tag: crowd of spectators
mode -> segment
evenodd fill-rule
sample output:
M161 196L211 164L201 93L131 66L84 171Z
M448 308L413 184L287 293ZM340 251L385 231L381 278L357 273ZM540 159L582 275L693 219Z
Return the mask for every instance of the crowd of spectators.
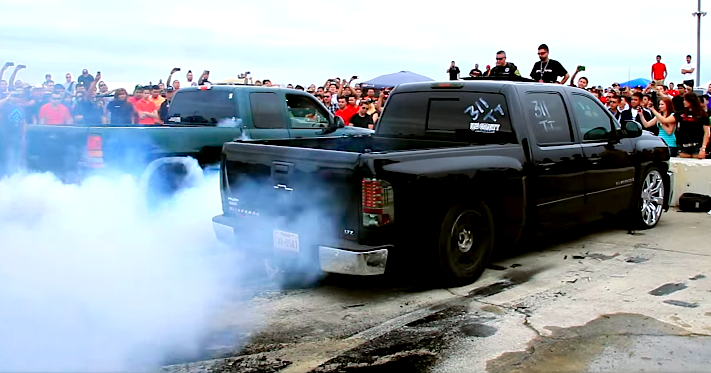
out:
M43 83L32 86L18 79L17 75L25 66L17 65L7 81L3 79L6 70L15 65L9 61L0 69L0 139L14 137L12 133L20 133L26 124L44 124L49 125L80 124L124 124L157 125L165 123L174 92L182 87L210 85L210 72L206 69L195 81L193 71L186 71L184 80L172 78L182 69L176 68L171 70L166 80L159 79L157 84L136 85L131 93L123 88L109 89L98 71L93 75L85 68L75 81L71 73L66 73L64 82L55 82L50 74L46 75ZM543 44L538 47L539 60L532 67L529 75L532 80L543 83L568 84L588 91L600 100L619 121L635 120L643 124L645 129L664 139L675 156L705 158L709 140L709 99L711 84L703 95L694 94L693 68L690 55L680 69L685 81L680 84L666 83L668 72L659 55L651 69L651 81L647 86L623 87L617 82L606 88L591 85L587 77L578 75L586 70L585 66L577 66L571 76L561 63L551 58L549 47ZM312 83L309 87L287 84L286 88L309 92L326 106L330 112L339 117L348 125L374 129L392 87L381 89L371 88L352 83L359 78L353 75L349 80L337 78L329 79L320 87ZM493 68L488 64L483 72L476 63L469 73L469 77L462 78L460 69L453 60L447 70L450 80L469 79L483 76L521 78L519 68L508 60L504 50L496 52L496 61ZM273 87L270 79L253 80L248 72L238 76L241 84Z
M183 81L172 77L182 69L176 68L171 70L165 82L160 79L157 84L136 85L131 93L123 88L110 89L98 71L93 75L85 68L75 81L71 73L65 74L65 82L56 83L50 74L46 74L44 82L33 86L17 79L18 72L24 69L24 65L16 66L8 81L2 79L7 69L15 65L9 62L4 64L0 70L0 130L19 132L20 128L28 124L61 125L104 124L108 125L127 124L152 125L163 124L168 120L167 115L174 92L182 87L192 86L211 85L209 78L210 71L205 70L196 81L192 71L187 71ZM288 84L286 88L308 91L326 106L331 113L342 118L347 125L373 129L391 88L362 90L359 84L354 84L355 76L348 80L337 78L327 80L323 86L317 87L313 84L306 89L302 86ZM268 79L255 81L246 75L240 74L240 83L271 87L276 86Z
M667 83L668 70L660 55L656 55L656 61L651 68L649 85L623 86L616 82L606 88L591 85L587 77L581 76L576 80L576 76L587 70L585 66L577 65L571 77L563 65L549 56L550 50L546 44L541 44L538 48L539 61L534 64L529 75L532 80L542 83L567 84L588 91L605 105L619 122L634 120L643 125L644 129L662 138L669 147L672 155L687 158L711 158L708 153L710 140L711 108L709 101L711 94L711 84L703 91L695 90L695 81L693 77L696 68L692 65L692 56L688 54L680 70L684 81L676 85L672 82ZM462 77L461 70L453 60L446 71L450 80L471 79L484 76L497 77L522 77L518 67L514 63L507 61L506 51L497 51L494 68L488 64L483 72L479 68L479 64L475 64L468 77Z

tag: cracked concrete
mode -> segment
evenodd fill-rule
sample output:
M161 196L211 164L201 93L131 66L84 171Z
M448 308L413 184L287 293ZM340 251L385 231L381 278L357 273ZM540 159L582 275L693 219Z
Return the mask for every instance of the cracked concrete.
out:
M251 327L248 340L234 340L233 345L246 347L231 352L235 357L197 364L201 369L179 365L166 370L184 372L281 371L285 372L330 371L349 371L376 367L384 371L478 372L553 371L556 365L572 372L597 371L662 371L676 365L692 372L698 364L710 364L699 351L708 351L711 331L711 246L711 216L671 212L665 214L657 228L632 235L623 230L594 227L563 237L553 244L534 246L527 252L514 256L500 255L495 264L499 269L490 269L475 283L458 288L432 289L411 278L353 278L334 276L314 288L273 292L235 303L216 323L216 329ZM686 288L657 295L649 294L664 285L683 283ZM259 324L231 314L244 314L245 309L264 316ZM683 304L696 304L694 309Z

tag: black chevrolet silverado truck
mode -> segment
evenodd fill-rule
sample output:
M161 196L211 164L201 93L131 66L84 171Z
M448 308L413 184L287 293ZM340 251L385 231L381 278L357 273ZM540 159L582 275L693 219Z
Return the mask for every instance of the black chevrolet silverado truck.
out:
M637 122L619 123L598 100L584 90L554 84L485 80L460 82L409 83L398 86L392 92L374 134L344 138L295 139L229 142L223 147L221 169L222 214L213 218L214 231L221 241L300 263L314 263L321 271L357 275L384 274L388 260L417 255L426 259L442 280L453 283L472 282L481 275L493 250L502 250L530 235L539 235L597 219L622 216L630 229L653 228L668 208L673 177L668 147L660 138L645 132Z

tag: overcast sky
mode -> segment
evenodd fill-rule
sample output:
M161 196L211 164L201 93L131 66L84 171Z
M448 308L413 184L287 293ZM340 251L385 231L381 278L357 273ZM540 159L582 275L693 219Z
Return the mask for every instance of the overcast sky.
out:
M200 0L94 2L86 0L0 0L0 59L28 65L18 78L31 83L41 83L45 73L51 73L56 81L63 81L63 74L70 71L76 77L84 67L92 72L101 71L107 82L144 83L166 78L171 68L192 69L197 74L205 69L210 70L213 83L249 70L256 79L268 78L277 83L321 84L328 78L358 75L365 80L387 73L408 70L437 79L447 79L446 68L453 59L465 74L477 63L482 67L495 64L495 51L502 49L527 77L537 59L537 46L545 42L551 49L551 58L558 60L571 72L577 64L584 65L591 84L605 86L637 77L650 78L650 69L656 55L661 54L670 72L669 81L681 82L680 70L687 53L696 57L696 19L690 14L696 10L697 0L649 0L547 1L509 0L500 6L494 1L417 2L396 0L365 2L270 0L250 1ZM711 47L702 52L702 83L711 80ZM702 20L702 45L711 46L711 15ZM710 1L702 9L711 12Z

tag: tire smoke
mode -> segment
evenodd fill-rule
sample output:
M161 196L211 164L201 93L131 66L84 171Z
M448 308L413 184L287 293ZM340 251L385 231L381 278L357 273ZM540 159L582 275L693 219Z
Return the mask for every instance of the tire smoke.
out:
M234 294L237 267L232 251L216 242L210 219L221 211L218 175L208 175L194 180L193 187L174 196L172 202L152 210L145 206L145 192L136 178L127 175L112 177L92 177L77 185L63 184L50 174L30 174L24 173L0 180L0 345L0 371L143 371L158 368L167 356L195 354L215 312L224 300ZM190 173L202 172L195 162Z

